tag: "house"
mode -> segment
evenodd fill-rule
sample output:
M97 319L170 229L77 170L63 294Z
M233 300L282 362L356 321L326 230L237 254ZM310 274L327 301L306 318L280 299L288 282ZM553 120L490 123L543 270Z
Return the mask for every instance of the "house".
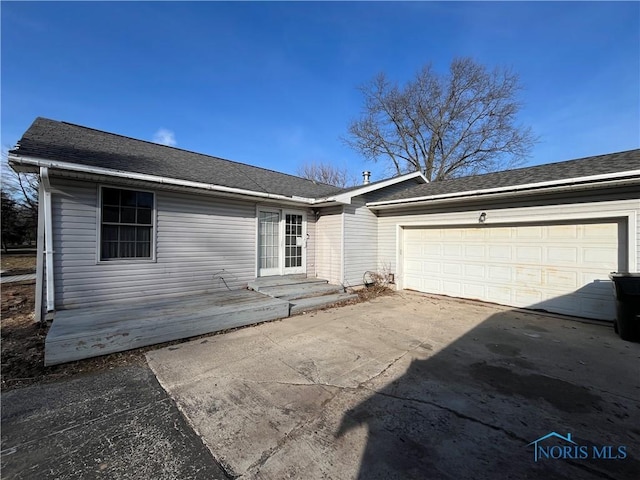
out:
M512 170L430 183L418 172L342 189L274 171L53 120L38 117L9 154L9 163L17 170L41 174L40 271L45 272L38 289L38 314L73 309L116 305L148 298L168 298L245 288L256 277L296 274L317 277L347 286L360 285L367 270L392 274L397 287L611 321L615 315L615 301L607 275L612 271L639 271L640 225L640 149Z

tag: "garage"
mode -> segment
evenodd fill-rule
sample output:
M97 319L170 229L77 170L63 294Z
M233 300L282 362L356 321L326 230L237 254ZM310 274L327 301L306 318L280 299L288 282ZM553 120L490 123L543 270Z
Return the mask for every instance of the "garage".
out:
M610 272L624 270L627 264L627 220L618 218L575 222L462 226L415 226L403 228L403 287L418 291L486 301L511 306L545 310L551 312L594 319L611 320L615 319L615 300L608 276Z

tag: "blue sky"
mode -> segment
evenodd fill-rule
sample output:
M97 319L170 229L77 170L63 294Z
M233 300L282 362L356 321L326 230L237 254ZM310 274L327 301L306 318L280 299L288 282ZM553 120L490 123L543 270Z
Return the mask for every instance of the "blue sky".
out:
M382 70L399 82L407 81L426 62L444 73L453 57L469 56L488 66L507 66L519 73L523 85L521 123L531 126L540 139L528 163L532 165L640 147L640 3L636 2L512 2L307 3L121 2L1 2L2 30L2 149L13 146L37 115L149 140L159 137L182 148L291 173L306 161L322 161L348 167L356 176L364 169L372 170L374 180L384 176L384 166L367 162L339 140L361 109L361 97L356 88Z

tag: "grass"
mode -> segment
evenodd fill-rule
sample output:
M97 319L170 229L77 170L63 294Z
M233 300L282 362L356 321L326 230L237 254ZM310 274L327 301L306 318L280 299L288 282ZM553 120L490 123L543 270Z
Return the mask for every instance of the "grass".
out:
M5 271L4 275L17 275L35 272L36 264L36 257L35 253L27 254L5 254L3 253L0 258L0 266L3 271Z

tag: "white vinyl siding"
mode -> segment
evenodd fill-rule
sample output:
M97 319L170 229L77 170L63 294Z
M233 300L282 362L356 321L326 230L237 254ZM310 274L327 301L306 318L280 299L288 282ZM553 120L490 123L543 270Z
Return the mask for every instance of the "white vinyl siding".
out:
M57 308L67 308L133 300L152 296L156 297L226 291L227 287L234 289L241 288L254 278L256 262L255 253L256 232L255 227L255 204L211 197L160 191L156 191L156 262L147 262L119 260L115 262L97 262L98 238L97 232L98 186L90 184L52 178L53 192L54 258Z
M343 241L343 220L342 207L333 207L320 210L320 216L316 223L316 262L317 276L327 280L332 283L340 284L343 283L343 274L342 269L343 253L342 249Z
M346 286L362 285L365 271L378 271L377 258L377 216L365 206L365 201L363 197L355 197L350 205L344 206L345 216L345 222L344 247L345 251L344 258L345 265L344 272Z
M306 210L307 230L307 238L305 239L306 257L306 268L307 276L312 277L316 276L316 248L315 243L316 233L315 214L310 210Z

